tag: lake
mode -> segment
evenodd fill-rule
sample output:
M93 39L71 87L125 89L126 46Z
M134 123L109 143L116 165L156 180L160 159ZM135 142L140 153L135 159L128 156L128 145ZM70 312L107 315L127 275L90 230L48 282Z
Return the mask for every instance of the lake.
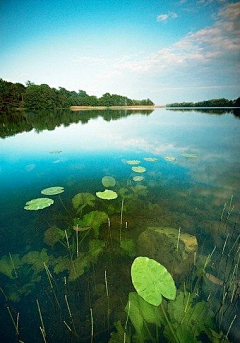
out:
M240 275L239 270L240 248L239 213L240 205L240 119L232 110L216 109L184 110L157 109L153 111L99 111L13 114L0 116L1 129L0 150L0 241L0 342L7 342L172 342L240 342L239 314ZM162 305L157 305L143 296L147 289L151 299L164 299ZM172 288L178 291L171 299L167 290ZM159 282L162 265L167 268ZM136 270L141 265L142 270L134 275L133 261ZM139 256L150 258L134 260ZM153 260L160 262L152 267Z

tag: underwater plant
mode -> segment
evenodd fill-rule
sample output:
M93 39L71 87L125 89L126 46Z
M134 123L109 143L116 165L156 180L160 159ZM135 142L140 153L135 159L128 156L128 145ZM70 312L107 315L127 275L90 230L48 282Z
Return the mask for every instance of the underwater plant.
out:
M94 195L90 193L86 193L82 192L77 194L72 198L72 203L75 210L76 208L78 214L80 212L87 206L94 207L95 202L95 198L96 199Z
M104 176L102 179L102 183L104 187L108 188L109 187L114 187L116 185L116 181L113 177L109 176Z
M136 172L137 173L144 173L146 170L146 168L141 166L137 166L137 168L135 165L133 168L132 166L132 171Z

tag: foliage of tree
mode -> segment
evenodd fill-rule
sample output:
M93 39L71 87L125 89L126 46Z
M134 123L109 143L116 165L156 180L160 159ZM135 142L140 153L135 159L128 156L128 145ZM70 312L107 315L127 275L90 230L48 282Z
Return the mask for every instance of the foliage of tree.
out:
M235 100L230 100L223 98L219 98L221 99L213 99L197 102L196 103L192 102L173 103L166 105L168 107L240 107L240 98L239 98Z
M46 84L37 85L30 81L27 81L25 86L19 83L13 83L0 79L0 110L8 110L15 108L37 110L53 110L67 108L71 106L108 106L106 107L114 106L128 106L155 105L150 99L136 100L129 99L128 97L115 94L105 93L99 99L95 96L87 94L85 90L73 91L69 91L61 86L59 89L53 88Z

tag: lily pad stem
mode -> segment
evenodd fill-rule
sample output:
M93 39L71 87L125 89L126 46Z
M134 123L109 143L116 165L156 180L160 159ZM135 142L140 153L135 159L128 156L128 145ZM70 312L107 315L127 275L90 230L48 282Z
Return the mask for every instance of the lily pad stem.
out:
M163 303L161 303L161 309L166 321L169 328L173 336L176 343L181 343L176 335L172 326L168 318L164 308Z

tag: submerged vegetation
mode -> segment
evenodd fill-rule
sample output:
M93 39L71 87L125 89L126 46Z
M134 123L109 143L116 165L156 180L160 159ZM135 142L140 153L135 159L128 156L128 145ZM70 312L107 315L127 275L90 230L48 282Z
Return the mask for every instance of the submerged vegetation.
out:
M112 188L101 191L97 191L95 195L89 192L79 192L72 197L71 201L62 199L61 194L66 192L66 187L56 186L45 188L40 193L47 197L29 200L23 209L40 211L31 213L45 219L47 226L42 237L46 246L38 250L31 250L22 254L10 254L0 257L0 271L4 281L0 286L2 301L6 305L18 342L25 342L21 310L16 305L27 297L32 297L36 305L32 311L40 318L36 324L40 338L33 341L53 342L140 343L190 343L229 343L229 337L236 318L236 312L239 301L239 289L240 236L237 229L238 219L230 221L233 211L232 197L224 206L219 219L216 239L213 246L204 250L204 244L197 242L198 237L186 233L181 228L153 227L153 213L159 210L159 204L149 201L151 190L147 183L148 173L156 164L158 159L150 156L142 159L122 161L129 167L129 179L120 181L112 175L105 175L100 179L102 186ZM144 209L148 214L147 228L140 225L139 219ZM148 249L151 238L157 244L156 259L150 256L154 249ZM190 153L182 154L182 158L195 160L198 155ZM175 158L166 156L165 163L175 162ZM133 240L131 230L135 230L137 234ZM180 265L182 269L179 275L176 270ZM145 177L133 174L144 173ZM57 214L55 208L59 204Z

